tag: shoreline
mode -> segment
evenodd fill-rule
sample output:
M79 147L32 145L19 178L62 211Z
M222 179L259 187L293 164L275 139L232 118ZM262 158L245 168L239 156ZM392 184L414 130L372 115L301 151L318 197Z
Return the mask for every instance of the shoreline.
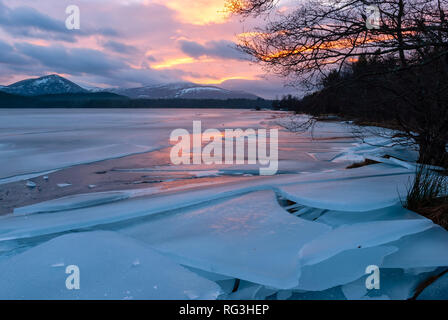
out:
M158 150L94 162L86 164L74 165L70 167L52 171L52 173L44 173L29 179L0 184L0 217L13 213L15 209L70 196L103 192L137 190L145 189L151 186L159 188L162 192L182 186L194 188L198 184L206 183L215 184L219 178L219 184L242 180L256 179L256 176L248 177L241 177L220 175L215 177L211 176L200 176L184 171L163 171L159 173L156 168L152 171L144 170L149 167L166 166L169 162L169 153L164 152L165 148ZM27 181L32 181L37 187L31 188L26 186ZM123 169L128 167L134 167L135 171Z

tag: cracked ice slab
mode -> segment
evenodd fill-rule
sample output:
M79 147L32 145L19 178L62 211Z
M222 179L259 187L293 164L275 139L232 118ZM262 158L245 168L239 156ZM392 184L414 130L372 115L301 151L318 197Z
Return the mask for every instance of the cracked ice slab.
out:
M366 290L366 280L369 275L365 275L361 278L351 283L342 286L342 290L347 299L352 300L371 300L381 298L388 300L407 300L412 298L416 292L417 288L431 277L439 273L435 270L429 270L415 274L408 273L409 270L381 268L381 284L379 290Z
M305 245L299 255L302 261L303 266L314 265L326 260L338 254L347 250L367 248L378 246L384 244L398 240L406 236L423 232L436 226L432 221L425 219L419 219L415 220L378 221L342 226L329 233L323 235Z
M370 248L346 250L317 264L309 266L304 266L302 269L299 285L296 289L300 290L315 291L323 291L337 286L346 284L356 280L365 275L366 267L370 265L374 265L381 266L385 257L399 250L392 246L379 246Z
M178 212L172 215L150 220L145 223L140 222L120 230L130 237L137 238L180 263L192 267L281 289L289 289L297 286L300 273L300 263L298 253L304 244L331 230L328 226L322 224L301 219L290 215L279 206L276 200L276 195L271 191L260 191L227 200L212 202L200 208Z
M416 213L406 209L400 204L394 206L366 212L358 213L360 212L334 211L329 211L320 217L319 217L317 221L331 226L334 228L340 227L344 225L347 225L363 223L375 221L406 220L427 219L422 216Z
M408 170L393 167L382 164L351 170L338 171L324 174L316 174L307 176L315 180L304 183L291 184L279 187L279 190L284 197L303 205L321 209L325 209L342 211L361 212L371 211L392 206L400 202L400 198L406 195L406 189L412 176L412 172Z
M228 197L238 196L253 191L272 189L273 185L297 180L296 175L263 178L258 181L249 181L238 184L226 184L185 191L181 188L157 195L153 195L154 188L129 191L130 199L105 203L92 207L79 206L83 197L77 196L63 200L57 200L58 205L67 205L67 209L56 213L43 213L36 215L15 216L11 215L0 217L0 241L28 238L86 228L90 228L106 224L121 222L131 219L144 217L167 211L176 210L195 205ZM54 204L48 202L37 205L47 208ZM101 198L104 194L93 196Z
M0 299L59 299L63 300L94 299L164 299L168 300L175 299L183 300L198 299L215 299L222 292L217 284L197 275L135 240L113 232L98 231L94 232L72 234L61 236L10 258L0 261ZM68 276L65 271L68 265L75 265L79 267L80 273L80 290L67 290L65 283Z
M40 213L45 213L56 212L94 206L126 199L128 198L128 194L121 192L111 192L103 194L97 193L81 195L71 196L32 205L18 208L14 209L14 215L24 215Z
M448 300L448 274L444 274L443 276L438 279L424 290L418 297L417 300Z
M448 267L448 233L442 228L434 224L434 227L424 232L407 236L389 244L399 248L399 251L387 257L384 262L384 268L417 268L440 267Z
M33 214L44 213L54 213L58 212L78 209L91 207L119 201L139 196L150 195L157 192L159 188L148 188L146 189L103 192L74 195L52 200L14 209L13 214L16 216Z

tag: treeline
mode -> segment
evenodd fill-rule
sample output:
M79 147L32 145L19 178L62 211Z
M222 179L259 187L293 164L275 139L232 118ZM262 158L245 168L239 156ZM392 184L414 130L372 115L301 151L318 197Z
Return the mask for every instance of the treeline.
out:
M279 101L274 101L274 108L294 111L298 113L304 113L317 117L324 115L336 115L347 120L353 120L360 124L374 125L397 129L403 136L412 139L420 148L420 162L436 165L448 166L448 154L446 150L448 139L448 58L446 54L441 56L436 56L412 68L403 67L398 60L392 57L383 57L376 55L361 57L358 61L348 64L342 72L335 70L321 81L319 90L302 98L288 96Z
M137 100L131 100L131 107L134 108L217 108L240 109L251 109L272 108L272 101L261 99L254 100L246 99L230 99L226 100L208 99L139 99Z
M243 99L230 99L226 100L206 99L133 99L107 92L97 93L62 94L27 97L9 94L0 92L0 108L219 108L242 109L251 109L272 108L272 101L260 99L255 100Z
M301 98L289 95L273 103L274 108L288 110L315 116L330 115L336 115L342 118L362 122L375 122L392 124L398 122L397 114L407 109L391 92L395 91L393 86L403 86L402 82L406 76L406 71L402 71L398 74L389 72L400 64L392 58L383 60L376 56L370 57L366 56L353 63L348 64L345 69L340 72L336 70L330 72L328 76L321 80L320 89ZM403 110L399 110L402 106Z

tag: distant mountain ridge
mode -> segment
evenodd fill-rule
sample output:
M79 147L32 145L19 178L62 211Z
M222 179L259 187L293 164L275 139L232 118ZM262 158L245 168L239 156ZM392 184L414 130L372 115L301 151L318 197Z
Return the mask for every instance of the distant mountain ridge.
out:
M176 83L155 85L128 89L122 89L84 88L58 75L51 75L39 78L23 80L7 86L0 86L0 108L228 108L240 108L244 109L251 108L272 108L272 102L242 91L234 91L212 86L200 85L192 83Z
M244 99L255 100L260 98L255 95L246 92L229 90L215 86L201 85L185 82L178 83L165 84L125 89L106 89L103 91L107 91L122 95L135 99L216 99L220 100L235 99Z
M0 90L7 93L25 96L33 96L53 94L81 93L88 93L89 91L74 83L64 78L57 75L50 75L43 77L23 80L7 86L0 87Z
M36 96L58 94L89 93L94 92L109 92L128 97L132 99L211 99L219 100L242 99L256 100L261 98L253 94L242 91L228 90L216 86L206 85L202 85L186 82L153 85L134 88L108 88L104 89L98 88L90 89L86 89L69 80L57 75L49 75L43 77L23 80L7 86L0 86L0 91L12 94L24 96Z

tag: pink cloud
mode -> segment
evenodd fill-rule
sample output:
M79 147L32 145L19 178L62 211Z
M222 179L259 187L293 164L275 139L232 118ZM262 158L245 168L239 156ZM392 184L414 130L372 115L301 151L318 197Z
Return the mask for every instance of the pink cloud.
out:
M77 0L77 4L81 10L81 28L80 32L66 30L66 34L56 27L52 30L39 30L39 26L20 26L18 21L16 27L24 32L14 34L0 23L0 39L13 47L17 45L27 48L27 52L20 52L24 57L37 62L28 75L43 74L62 71L74 80L93 85L112 86L136 86L159 81L191 81L218 84L222 81L237 80L247 80L246 84L258 82L267 82L257 76L263 73L259 66L242 60L239 53L223 46L237 41L237 35L245 30L237 18L228 17L222 11L224 7L224 0L94 0ZM41 19L47 19L55 26L64 25L66 6L73 4L73 0L42 0L34 2L23 0L0 0L9 9L24 7L29 8L40 14ZM116 70L104 72L89 73L89 68L81 68L82 63L88 64L87 59L76 55L83 52L89 52L96 58L103 56L104 62L113 60ZM37 53L45 47L49 56L52 47L64 53L73 61L67 61L66 69L58 63L52 63ZM7 65L0 73L0 79L8 78L7 73L16 75L27 76L26 72L16 70L16 65ZM69 66L77 66L79 70L71 70ZM279 81L272 84L280 87ZM250 25L258 21L249 21ZM250 91L250 86L245 89Z

